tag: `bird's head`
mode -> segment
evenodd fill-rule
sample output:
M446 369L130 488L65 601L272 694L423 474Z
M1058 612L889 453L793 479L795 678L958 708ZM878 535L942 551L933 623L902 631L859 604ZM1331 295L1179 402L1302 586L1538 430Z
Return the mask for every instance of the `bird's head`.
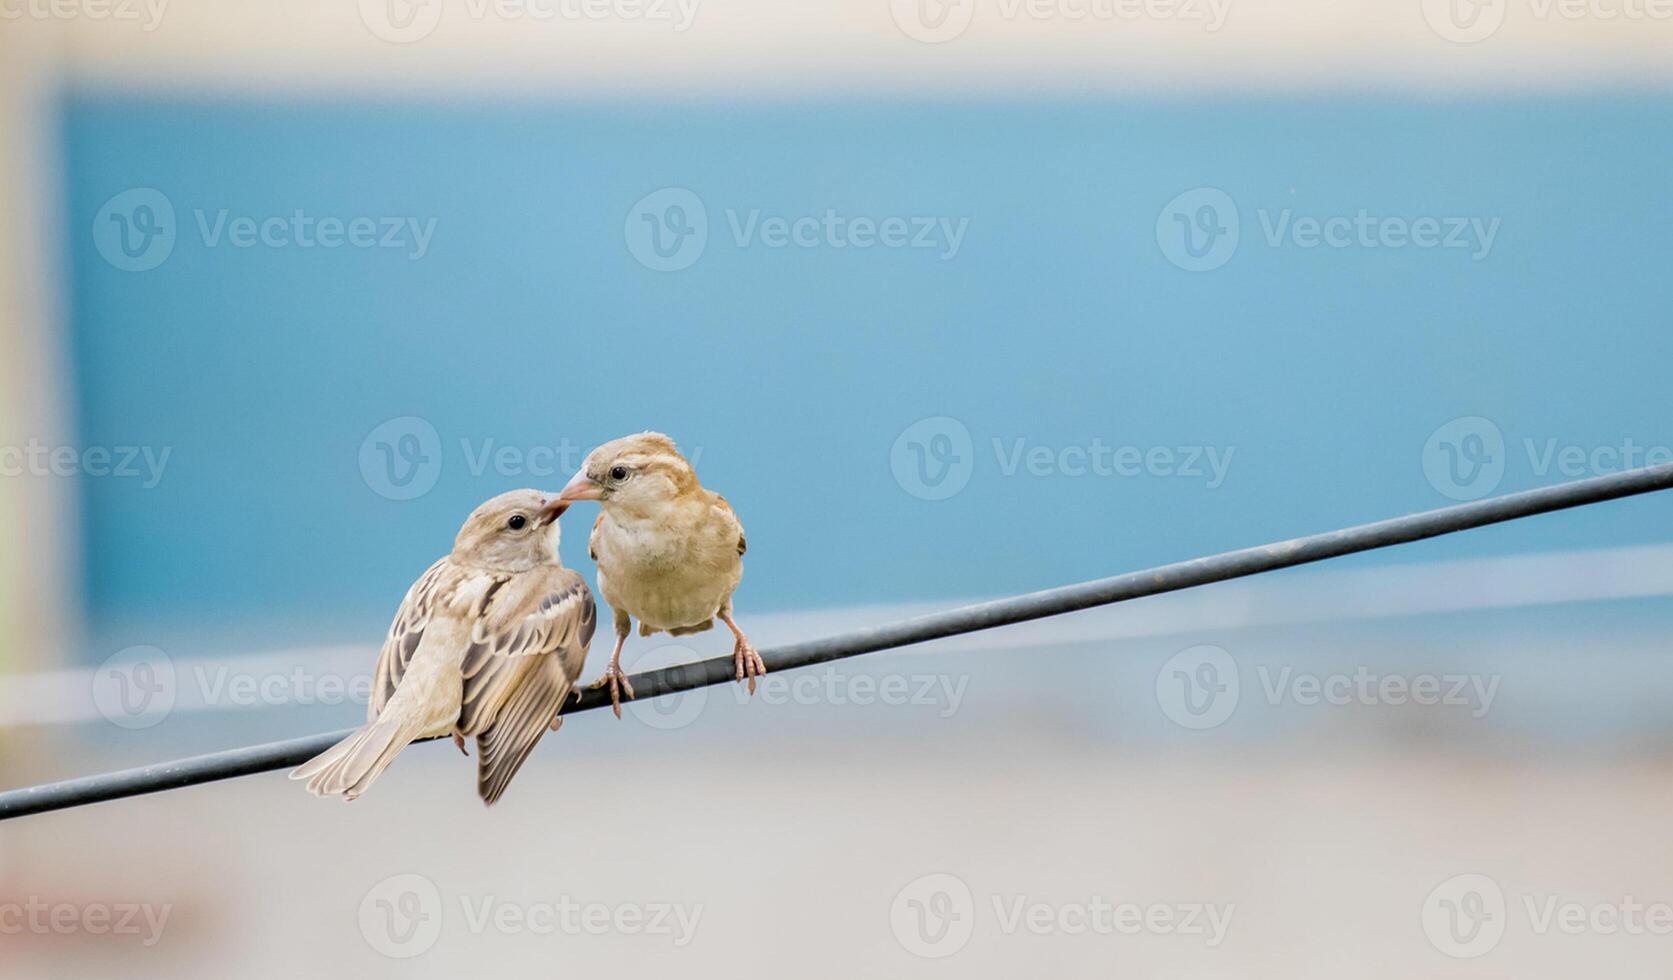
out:
M558 518L569 506L557 496L526 489L504 493L482 504L471 514L458 534L453 551L454 561L466 566L504 572L520 572L558 561L559 529Z
M588 454L579 470L562 491L558 499L565 504L581 500L597 500L604 508L647 516L681 495L699 488L694 471L668 436L654 432L643 432L607 442Z

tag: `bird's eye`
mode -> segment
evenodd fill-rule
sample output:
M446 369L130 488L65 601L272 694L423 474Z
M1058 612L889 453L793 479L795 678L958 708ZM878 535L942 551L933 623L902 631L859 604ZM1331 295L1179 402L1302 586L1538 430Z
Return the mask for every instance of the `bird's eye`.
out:
M628 476L629 472L626 466L617 465L611 468L608 475L611 480L618 482L625 480Z
M518 514L509 518L507 526L512 530L521 530L527 525L527 519L524 515Z

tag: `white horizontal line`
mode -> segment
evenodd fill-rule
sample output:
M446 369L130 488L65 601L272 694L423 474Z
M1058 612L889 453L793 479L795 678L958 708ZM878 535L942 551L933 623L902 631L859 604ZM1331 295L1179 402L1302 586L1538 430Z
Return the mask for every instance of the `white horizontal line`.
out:
M938 653L1068 645L1287 624L1351 621L1673 595L1673 545L1646 545L1338 570L1306 569L1207 587L939 641L933 649ZM254 655L176 661L176 712L229 711L245 707L221 695L231 675L263 679L305 676L311 686L328 677L346 686L357 679L364 684L375 663L375 644L278 649ZM92 697L94 670L74 669L0 676L0 727L80 723L100 719ZM745 621L760 646L770 646L943 610L964 602L875 605L755 615ZM629 643L629 658L672 645L689 648L692 659L725 653L727 636L707 634L671 642L662 637ZM929 652L923 646L898 655Z

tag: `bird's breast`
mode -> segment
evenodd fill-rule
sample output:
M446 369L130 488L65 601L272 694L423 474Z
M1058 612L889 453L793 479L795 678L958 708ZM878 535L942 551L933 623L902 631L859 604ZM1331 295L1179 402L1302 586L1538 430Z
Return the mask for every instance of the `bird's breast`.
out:
M712 617L737 585L738 567L735 551L728 562L723 551L703 547L689 537L650 531L624 532L601 535L597 549L600 587L606 602L651 626L664 629L695 625Z

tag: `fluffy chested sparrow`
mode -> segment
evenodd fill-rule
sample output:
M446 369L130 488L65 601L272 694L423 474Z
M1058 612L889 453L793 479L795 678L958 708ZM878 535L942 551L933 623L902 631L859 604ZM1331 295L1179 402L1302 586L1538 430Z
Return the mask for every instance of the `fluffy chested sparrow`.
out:
M478 793L487 805L496 802L545 731L560 727L559 711L580 672L596 625L595 602L581 575L560 565L558 518L568 506L552 495L522 489L501 495L481 505L464 524L449 555L432 565L407 593L382 648L375 673L368 725L290 773L316 795L355 799L415 740L450 735L463 752L465 736L475 736L478 748Z
M646 432L609 441L590 452L558 498L560 503L595 499L602 506L590 538L590 553L597 563L598 588L614 612L615 644L607 672L593 687L609 686L615 716L621 717L621 690L631 699L635 695L620 665L622 649L636 617L642 636L664 631L675 637L709 630L717 617L733 632L736 678L754 692L757 677L766 674L765 664L733 617L732 597L740 581L746 544L743 527L723 497L702 487L690 465L666 434Z

